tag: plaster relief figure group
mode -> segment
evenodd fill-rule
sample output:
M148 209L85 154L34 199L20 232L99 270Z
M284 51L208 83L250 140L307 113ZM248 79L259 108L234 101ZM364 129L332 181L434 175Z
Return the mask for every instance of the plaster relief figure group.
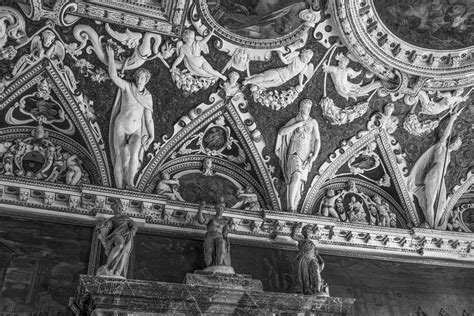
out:
M352 36L343 1L322 6L320 1L258 1L245 5L225 1L216 3L197 1L184 10L185 1L180 1L179 13L186 17L166 32L158 27L151 32L145 24L114 29L119 21L98 20L96 29L87 23L74 25L71 36L76 43L66 43L59 28L64 17L48 17L48 23L27 35L22 12L0 7L0 62L10 62L0 83L0 110L2 114L0 133L0 174L2 178L22 178L67 186L100 185L149 194L163 203L161 213L153 216L164 221L177 216L168 212L167 205L178 205L184 210L180 224L207 230L204 239L204 261L208 272L234 273L231 265L229 235L234 224L223 212L253 217L248 232L271 231L274 240L284 228L278 220L265 217L265 211L303 213L318 220L342 222L342 226L372 225L378 231L415 226L432 229L466 231L462 209L458 201L464 192L448 195L448 172L460 165L453 157L462 144L457 132L468 134L466 120L458 125L470 99L474 80L468 76L445 81L439 77L412 76L377 60ZM125 213L126 205L116 201L112 206L114 216L97 224L97 233L107 255L107 262L99 268L98 275L125 277L137 224ZM304 294L323 295L328 290L320 275L325 265L314 245L310 227L294 224L290 238L298 242L298 276ZM395 43L385 45L384 36L379 36L379 47L390 46L390 59L402 54L410 63L407 69L414 70L419 63L431 70L441 63L452 74L470 67L468 54L454 57L407 51L401 53ZM99 85L110 79L116 91L115 100L105 100L110 109L108 143L103 140L100 127L104 118L95 114L92 101L80 93L84 77ZM433 143L418 142L416 138L437 130L442 130L441 137ZM160 93L183 101L157 106ZM211 103L187 104L189 95L196 98L207 94ZM212 215L202 201L206 193L216 206ZM215 202L222 192L231 197L227 210L224 201ZM389 6L389 14L397 16L406 11ZM431 22L423 21L417 28L427 32ZM352 133L341 138L337 126ZM18 197L25 203L29 192L19 192ZM176 121L163 123L164 112ZM169 128L173 135L154 135ZM164 90L157 79L169 80ZM277 59L272 68L265 67L272 58ZM154 213L148 203L143 214ZM459 15L451 26L462 25ZM403 114L403 130L398 129ZM210 11L213 20L202 13ZM408 150L416 153L407 159ZM67 65L72 62L76 73Z
M153 120L153 99L146 86L152 74L144 68L135 69L133 82L122 79L124 69L141 65L145 61L139 61L135 56L138 51L144 58L159 57L167 67L166 59L178 53L170 69L175 82L183 73L191 79L186 91L195 92L214 83L220 79L224 82L220 86L227 97L233 97L248 86L256 101L268 105L269 100L284 99L287 105L292 103L317 71L312 62L314 51L294 44L288 53L276 52L285 66L254 74L250 73L249 64L252 54L251 49L235 48L222 73L214 69L204 55L209 54L208 42L214 34L211 28L205 37L199 37L193 29L186 29L175 48L168 43L162 45L162 52L158 53L162 41L161 36L151 43L149 37L130 31L120 34L107 25L106 30L113 38L134 49L133 62L124 61L116 44L111 41L101 47L95 31L85 26L77 26L77 31L88 35L89 39L82 39L83 44L91 40L93 50L108 67L108 76L119 89L112 110L109 132L109 143L116 188L135 190L138 172L143 166L145 154L155 140L155 128ZM308 176L321 148L318 122L310 116L312 101L305 98L300 104L299 114L278 130L275 147L275 154L279 161L286 187L285 209L292 212L299 211ZM366 84L350 81L363 73L349 67L350 59L340 51L335 57L336 65L331 65L332 56L339 46L335 44L328 51L319 64L325 74L324 97L321 101L323 117L333 125L348 124L368 112L370 100L382 85L378 79ZM441 223L443 216L432 210L431 196L436 190L436 207L443 208L446 198L443 181L450 155L445 153L443 160L444 169L425 176L425 163L431 159L431 149L419 158L411 173L407 188L417 197L415 201L425 215L427 227L445 229L446 225ZM349 204L337 211L336 204L342 205L342 191L336 193L328 189L320 215L333 217L342 220L390 227L388 218L378 203L366 202L351 196ZM13 76L17 76L43 58L59 61L58 68L73 90L74 76L68 76L68 67L62 64L66 48L73 50L72 46L63 43L52 30L46 29L32 39L30 53L19 58L13 69ZM452 92L437 92L437 101L429 98L427 92L421 91L414 100L404 98L416 107L417 103L421 104L422 114L433 115L453 110L460 104L466 101L470 92L463 95L463 88ZM358 153L348 164L353 175L365 174L381 165L379 157L372 152ZM185 201L178 190L180 186L179 178L170 179L170 175L164 172L163 177L157 184L156 191L172 200ZM336 106L331 98L326 95L326 78L329 74L335 89L342 98L356 100L373 92L366 102L344 108ZM260 208L257 195L243 191L237 197L241 202L234 205L249 210L256 210ZM66 183L76 185L83 173L73 155L65 164L70 167ZM412 117L413 125L406 118L404 127L419 134L438 125L436 120L428 128L427 121L419 122L417 117ZM35 121L49 122L53 116L42 110L27 112L22 105L21 112L32 116ZM270 91L296 78L299 83L286 92ZM48 82L44 81L38 87L38 96L46 100L50 99L48 87L42 88ZM387 129L381 115L380 122L390 133L397 128L398 118L391 118ZM4 154L3 174L13 173L9 156ZM377 180L379 185L389 187L392 182L385 169L383 176ZM243 149L239 146L239 156L223 155L234 162L245 160ZM233 70L226 76L223 72L230 69L244 72L248 75L239 83L240 75ZM7 117L8 122L15 124L20 122L13 113ZM176 68L182 63L186 66L184 72ZM283 103L278 102L270 107L281 108ZM423 187L427 187L428 193L423 193ZM58 116L64 119L64 113ZM184 151L192 150L184 147Z
M0 209L60 221L95 220L88 272L96 287L122 286L113 294L116 305L135 288L128 276L155 277L146 268L156 257L174 253L180 258L165 258L156 264L182 263L181 269L200 268L192 273L213 294L208 297L192 283L181 288L190 289L182 308L208 306L215 293L245 293L235 303L254 304L252 312L259 313L254 286L247 275L238 275L240 263L262 267L271 288L304 294L288 297L283 304L290 308L296 300L325 309L352 298L330 298L324 254L379 258L385 255L403 262L415 262L418 255L431 264L472 266L474 240L467 233L474 233L474 172L472 158L474 63L472 44L474 7L445 0L402 0L406 5L387 1L253 0L183 0L71 1L21 0L0 9ZM267 249L256 257L240 255L248 245L298 251L293 255L267 257ZM36 299L27 291L28 301L56 300L49 292L38 291L40 278L30 278ZM34 252L39 260L26 264L37 274L46 270L42 263L55 249ZM444 41L443 29L454 34L456 49L436 42L433 49L423 36ZM70 267L76 275L82 270L83 250L60 254L73 254ZM7 245L7 261L15 261L22 250ZM402 22L398 25L382 24L381 12ZM403 23L414 24L407 43L397 31L409 31ZM161 284L154 283L157 295L146 299L159 305ZM146 238L150 234L178 237L170 246L164 238ZM89 234L77 232L78 248ZM93 307L90 297L80 303ZM139 289L151 280L141 280ZM85 297L93 295L80 289ZM179 287L163 285L168 290Z
M335 218L341 221L385 227L397 227L397 217L394 211L390 209L390 205L377 194L370 196L360 191L354 181L349 181L346 188L337 192L333 189L327 189L324 197L322 198L321 207L318 215Z

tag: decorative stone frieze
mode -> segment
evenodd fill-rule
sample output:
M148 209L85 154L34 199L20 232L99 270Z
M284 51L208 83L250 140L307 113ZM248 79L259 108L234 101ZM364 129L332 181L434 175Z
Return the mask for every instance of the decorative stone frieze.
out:
M405 261L417 261L423 255L423 263L458 266L474 267L474 254L471 250L474 239L473 233L434 230L418 228L406 229L367 225L358 223L341 222L334 218L319 216L266 210L262 213L228 208L223 215L230 223L229 235L232 243L244 244L282 249L297 249L291 238L292 226L299 222L313 225L310 239L319 243L318 248L322 254L328 254ZM0 199L0 214L12 214L26 218L48 218L48 220L61 222L68 221L74 222L79 219L93 226L98 213L108 216L112 215L111 205L117 197L123 201L130 201L126 214L139 223L139 231L152 233L203 238L206 226L199 224L195 217L198 211L196 204L174 201L158 195L87 185L76 187L31 180L32 179L0 178L0 187L3 187L3 195ZM214 212L210 206L203 209L203 217L211 216ZM45 200L44 195L50 196L54 192L54 198ZM147 212L142 212L145 203ZM423 253L419 252L422 243Z

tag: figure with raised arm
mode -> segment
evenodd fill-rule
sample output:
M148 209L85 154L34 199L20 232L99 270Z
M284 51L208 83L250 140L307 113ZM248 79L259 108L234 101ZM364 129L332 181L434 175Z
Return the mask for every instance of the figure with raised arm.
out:
M134 75L135 82L130 82L120 78L117 73L114 57L114 49L108 44L106 48L108 57L109 71L110 78L119 89L112 111L110 122L109 135L109 143L111 150L112 164L114 168L115 183L117 188L123 188L134 189L134 178L142 162L144 153L148 148L154 139L153 106L152 96L145 86L152 76L148 70L141 68L136 71Z
M309 115L312 107L312 100L306 99L301 101L298 115L292 119L283 127L279 131L277 138L275 149L275 155L279 158L284 177L287 187L287 207L291 212L295 212L298 206L304 186L306 182L313 163L316 159L320 149L320 138L318 122Z
M450 153L459 149L462 143L461 138L457 137L451 140L451 135L454 123L461 111L455 110L451 115L443 134L438 142L433 145L424 153L419 157L412 169L407 181L407 188L416 198L425 218L425 222L421 225L429 228L445 230L447 225L447 218L445 218L446 190L445 182L444 178L450 161Z
M309 235L310 225L306 225L301 229L302 225L302 223L298 223L293 226L291 236L292 239L298 242L299 253L297 257L298 263L298 279L302 288L303 294L310 295L328 295L328 290L327 285L321 277L321 273L325 266L324 260L322 259ZM298 230L301 230L301 235L298 234Z
M325 196L324 196L322 200L321 215L326 217L331 216L335 218L339 219L339 217L338 213L335 208L336 206L336 201L339 197L343 196L345 192L344 191L340 191L337 195L333 189L328 189Z
M221 197L221 202L215 206L215 215L210 216L207 222L207 231L204 242L204 259L206 266L206 270L225 273L234 273L232 266L231 268L230 251L230 244L228 239L229 225L228 221L223 217L223 213L225 210L225 203ZM205 202L201 202L198 209L197 220L200 224L205 224L206 220L203 215L202 211L206 204Z

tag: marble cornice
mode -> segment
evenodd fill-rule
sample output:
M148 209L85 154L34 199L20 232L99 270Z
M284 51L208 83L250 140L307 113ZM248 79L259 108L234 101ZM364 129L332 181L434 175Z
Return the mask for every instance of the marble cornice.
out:
M231 241L237 244L281 249L296 250L296 245L290 236L292 227L296 221L313 225L312 237L321 253L335 255L452 266L474 267L474 253L471 249L474 245L474 234L416 228L410 229L400 229L341 222L334 219L305 214L278 212L267 210L258 213L242 210L228 209L224 216L232 220ZM19 218L41 220L53 222L93 226L97 217L110 217L112 212L110 207L113 199L119 198L126 211L139 225L139 231L154 234L202 239L205 232L205 226L200 224L194 219L197 211L197 204L172 201L158 195L90 185L85 185L76 187L43 182L30 179L0 176L0 214ZM211 206L204 209L204 214L214 214Z

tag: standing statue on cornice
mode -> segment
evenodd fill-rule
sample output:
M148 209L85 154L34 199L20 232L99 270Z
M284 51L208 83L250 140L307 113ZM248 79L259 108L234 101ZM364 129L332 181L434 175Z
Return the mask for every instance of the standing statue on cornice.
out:
M313 163L316 159L321 145L318 122L309 115L312 107L312 101L308 99L303 99L300 104L300 109L298 115L281 128L278 134L275 149L275 154L279 159L287 187L287 207L291 212L295 212L297 208L306 182Z
M109 75L111 79L119 88L112 111L110 120L109 137L109 145L111 149L111 155L116 187L121 188L133 189L135 176L141 164L144 153L154 140L153 105L152 95L145 87L151 76L148 70L141 68L134 73L135 82L130 82L122 79L118 76L114 59L114 51L112 47L108 45L106 49L107 51L109 67Z
M226 81L226 77L214 69L202 55L202 53L209 54L209 49L207 43L213 34L212 30L205 38L201 39L197 38L194 31L188 29L183 32L183 42L178 42L177 49L178 56L171 68L171 72L176 71L176 68L183 60L186 67L190 73L199 77L216 77Z
M128 216L124 214L122 205L119 201L115 201L112 205L114 216L106 220L104 219L98 222L96 228L99 233L98 238L101 242L105 250L107 257L106 263L98 268L97 272L97 276L122 277L125 278L127 274L130 254L133 247L133 240L138 228L134 221Z
M231 266L230 249L230 244L228 238L228 233L230 229L228 220L223 217L223 213L226 209L224 201L222 197L219 204L215 205L215 215L208 217L207 224L207 230L204 242L204 260L207 268L204 270L209 271L225 273L235 273ZM203 217L202 211L206 204L205 202L201 202L199 206L197 216L196 214L197 221L201 224L206 223L206 218Z
M322 258L318 253L316 247L310 237L309 232L311 228L309 224L300 229L303 223L298 223L293 226L291 236L292 239L298 242L299 253L297 257L298 263L298 278L303 294L310 295L320 295L329 296L329 290L327 285L321 277L321 273L325 266L324 260ZM297 233L301 229L301 236Z
M447 224L447 220L444 215L445 211L446 197L445 174L450 161L450 152L460 149L461 143L461 137L456 137L451 141L451 135L454 123L456 119L462 110L457 111L455 110L451 115L443 134L440 140L429 148L426 152L421 155L415 164L408 178L407 187L416 197L425 217L425 222L421 225L434 229L446 229Z

